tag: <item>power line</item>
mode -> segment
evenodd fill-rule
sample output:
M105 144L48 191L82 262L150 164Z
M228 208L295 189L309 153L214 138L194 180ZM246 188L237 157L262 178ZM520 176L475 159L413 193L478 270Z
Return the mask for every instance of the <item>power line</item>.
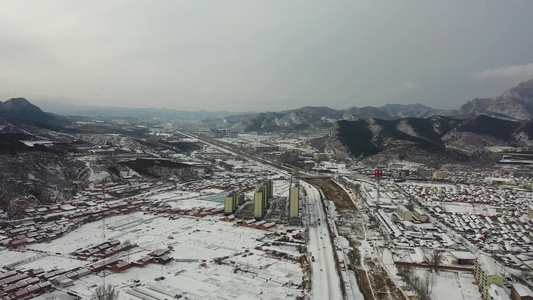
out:
M147 85L152 87L155 88L155 86L141 79L130 72L109 61L97 55L95 56L99 58L99 59L105 62L119 70L127 74L137 80Z

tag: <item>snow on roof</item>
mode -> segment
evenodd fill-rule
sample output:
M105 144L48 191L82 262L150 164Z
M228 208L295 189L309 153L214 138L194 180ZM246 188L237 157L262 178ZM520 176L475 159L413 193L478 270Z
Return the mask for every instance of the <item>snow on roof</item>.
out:
M425 256L422 249L419 247L418 247L414 249L414 253L411 253L411 260L416 263L423 263L425 260Z
M69 204L64 204L66 205L62 205L59 207L63 210L67 211L71 210L75 210L77 208Z
M533 292L526 286L518 283L513 284L513 286L514 289L520 297L529 296L533 296Z
M479 263L481 264L486 276L497 275L499 275L500 274L496 266L493 261L489 256L485 255L481 255L479 258Z
M512 300L507 295L503 289L503 288L494 283L493 283L491 284L490 284L488 292L490 296L491 296L493 300Z
M458 259L465 260L473 260L476 258L472 253L464 251L450 251L450 254L456 258Z

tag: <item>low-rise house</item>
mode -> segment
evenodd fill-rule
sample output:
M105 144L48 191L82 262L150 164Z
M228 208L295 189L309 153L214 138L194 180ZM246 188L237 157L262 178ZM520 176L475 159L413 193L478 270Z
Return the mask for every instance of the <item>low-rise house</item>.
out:
M152 258L150 256L146 256L132 263L133 266L139 267L143 267L152 262Z
M108 265L107 268L114 272L118 273L128 269L132 267L132 265L128 262L119 262L119 263L111 265Z
M527 286L520 284L516 283L512 285L511 296L512 300L533 300L533 293Z

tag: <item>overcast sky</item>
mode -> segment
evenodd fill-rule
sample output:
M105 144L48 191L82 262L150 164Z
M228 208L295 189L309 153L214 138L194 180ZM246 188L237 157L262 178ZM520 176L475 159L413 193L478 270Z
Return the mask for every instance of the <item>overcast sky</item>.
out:
M338 1L298 0L230 1L169 0L41 1L0 1L0 95L2 100L14 97L24 97L33 102L52 101L83 105L168 108L183 110L273 111L304 106L328 106L339 109L354 106L419 103L439 108L456 108L472 98L496 96L518 83L533 78L533 1L466 1L462 0L428 1Z

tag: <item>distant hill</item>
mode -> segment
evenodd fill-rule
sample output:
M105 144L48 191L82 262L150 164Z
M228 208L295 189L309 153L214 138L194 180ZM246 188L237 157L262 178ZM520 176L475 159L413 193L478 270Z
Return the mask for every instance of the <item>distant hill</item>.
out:
M13 98L3 102L0 101L0 118L12 124L22 123L39 127L59 127L67 125L71 122L66 118L42 111L40 108L34 105L24 98Z
M256 131L261 132L286 132L304 130L329 129L337 120L345 120L352 121L369 119L392 120L399 119L398 115L403 111L405 115L430 115L431 108L425 109L424 112L407 107L407 109L402 110L402 105L389 105L385 108L392 114L385 112L379 108L369 106L360 108L354 107L344 110L336 110L326 107L312 107L308 106L297 109L281 112L273 112L248 115L240 119L235 119L236 123L226 123L222 125L246 132ZM223 120L228 120L228 117Z
M264 131L275 131L279 129L279 125L278 120L283 117L283 114L271 112L267 112L265 113L261 113L254 115L231 126L231 128L245 132Z
M13 98L4 102L0 102L0 115L4 117L13 118L17 118L36 121L42 122L46 122L54 119L54 117L44 112L38 107L32 104L24 98Z
M344 120L357 120L361 119L374 118L386 120L390 120L394 118L392 117L378 108L368 106L360 108L356 107L347 108L349 109L343 111L342 115Z
M432 108L422 104L389 104L379 107L368 106L359 108L354 106L344 110L336 110L325 106L315 107L308 106L286 111L254 113L237 113L226 111L183 111L168 109L106 107L84 106L73 105L54 102L42 102L41 105L45 110L60 114L69 115L109 118L128 118L158 121L201 121L208 128L231 128L245 132L257 131L264 132L288 132L296 130L308 130L330 128L337 120L361 120L369 118L385 120L394 120L406 118L425 118L438 115L462 119L483 115L514 120L525 120L533 118L533 79L508 90L498 97L492 98L476 98L466 103L457 110L444 110ZM13 98L0 105L0 117L3 110L9 110L11 115L42 122L56 117L44 112L23 98Z
M516 120L525 120L533 118L533 80L529 80L505 92L501 96L494 98L477 98L470 101L457 110L446 110L436 109L420 104L389 104L379 107L366 106L361 108L357 107L352 107L345 110L336 110L325 106L315 107L308 106L292 110L277 112L269 112L254 114L245 114L237 116L228 116L203 120L202 122L211 128L216 127L231 128L245 132L289 132L303 130L325 129L334 125L336 121L342 120L353 121L369 119L384 120L399 120L407 118L428 118L436 116L442 116L460 120L468 119L476 116L485 115L503 119Z
M385 113L390 117L394 119L403 118L423 118L430 117L436 115L449 115L451 112L447 111L436 109L418 103L416 104L409 104L405 105L399 104L388 104L384 106L377 108Z
M454 153L470 156L486 151L486 147L503 146L533 147L533 120L521 121L505 120L493 117L482 115L470 119L462 120L439 116L435 116L428 118L407 118L396 120L369 119L353 121L342 120L336 123L325 142L329 145L337 145L335 151L346 156L357 157L365 157L384 152L394 153L402 155L407 155L414 153L431 153L435 154Z
M177 121L197 121L209 119L213 119L235 115L238 115L238 113L226 111L209 111L205 110L195 111L184 111L169 109L141 108L109 107L88 106L67 104L56 102L48 102L44 101L39 103L40 107L48 111L58 114L69 116L96 117L109 118L128 118L148 120Z
M486 115L517 120L525 120L533 118L533 79L522 83L506 91L501 95L495 98L477 98L463 105L459 110L461 114L480 115Z

